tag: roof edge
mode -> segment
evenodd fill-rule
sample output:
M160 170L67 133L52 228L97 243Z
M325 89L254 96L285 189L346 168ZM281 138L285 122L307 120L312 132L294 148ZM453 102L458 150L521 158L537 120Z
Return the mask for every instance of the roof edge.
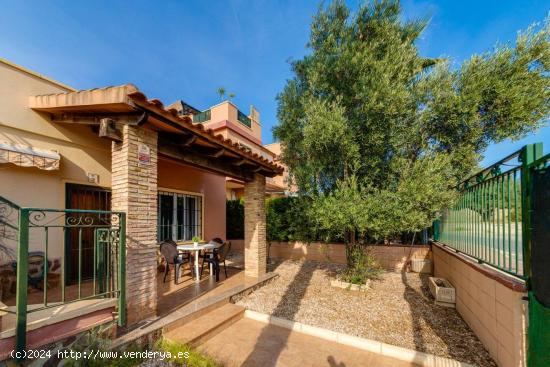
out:
M67 90L68 92L73 92L78 90L68 85L61 82L55 80L39 73L12 62L6 59L0 57L0 63L4 64L13 68L20 71L38 78L55 85Z

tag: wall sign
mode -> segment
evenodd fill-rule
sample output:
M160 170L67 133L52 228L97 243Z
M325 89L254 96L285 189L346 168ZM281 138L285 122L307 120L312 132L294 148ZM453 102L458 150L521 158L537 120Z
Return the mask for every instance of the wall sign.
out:
M99 184L99 175L95 173L87 173L87 178L89 183L92 183Z
M138 161L140 165L146 165L150 164L151 160L151 156L150 149L147 145L141 143L141 144L138 145Z

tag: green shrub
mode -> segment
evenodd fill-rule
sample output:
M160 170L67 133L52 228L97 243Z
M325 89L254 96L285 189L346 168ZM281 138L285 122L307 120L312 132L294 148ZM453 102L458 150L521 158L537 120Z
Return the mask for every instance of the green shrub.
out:
M267 239L270 241L277 241L281 242L296 241L310 242L314 241L333 242L341 242L342 239L331 235L326 231L320 230L318 225L312 219L308 212L310 205L309 198L289 197L267 199L266 204L267 228Z
M244 238L244 202L241 198L241 200L228 200L226 203L226 232L227 238L232 239L240 239Z
M335 242L341 242L343 239L336 236L331 236L328 231L323 231L319 229L317 224L313 222L308 214L308 208L310 204L307 198L289 197L283 197L281 198L271 198L266 200L266 227L268 241L275 241L282 242L297 241L310 242L314 241ZM244 238L244 200L228 200L226 204L226 228L227 238L236 239Z
M174 357L169 360L170 365L181 366L206 367L216 367L221 366L215 360L198 352L194 349L187 345L164 339L160 339L156 345L156 349L160 351L169 352ZM176 358L178 354L182 355L185 354L186 358Z
M365 284L368 279L377 279L384 271L372 253L370 249L358 244L354 246L350 245L346 247L347 262L348 266L341 277L343 281L360 285Z

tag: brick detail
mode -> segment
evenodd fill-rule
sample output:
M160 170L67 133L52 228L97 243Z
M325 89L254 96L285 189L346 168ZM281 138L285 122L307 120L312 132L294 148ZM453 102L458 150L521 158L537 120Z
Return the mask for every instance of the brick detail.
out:
M139 127L123 125L123 141L119 143L113 142L112 147L112 210L127 212L127 221L126 290L128 323L131 324L156 314L157 302L157 285L156 280L157 264L156 260L157 242L157 147L158 136L156 132ZM138 157L138 147L141 143L150 147L150 164L139 164Z
M246 182L244 186L244 201L245 221L244 225L245 269L245 276L258 277L266 274L267 247L266 234L265 190L265 176L255 174L253 181Z

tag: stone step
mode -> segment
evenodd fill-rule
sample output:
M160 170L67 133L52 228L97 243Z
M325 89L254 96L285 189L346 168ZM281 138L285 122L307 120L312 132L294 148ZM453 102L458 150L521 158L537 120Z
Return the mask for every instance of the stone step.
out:
M164 335L167 339L184 344L194 346L198 346L244 317L244 308L231 303L228 303L188 322L166 332Z

